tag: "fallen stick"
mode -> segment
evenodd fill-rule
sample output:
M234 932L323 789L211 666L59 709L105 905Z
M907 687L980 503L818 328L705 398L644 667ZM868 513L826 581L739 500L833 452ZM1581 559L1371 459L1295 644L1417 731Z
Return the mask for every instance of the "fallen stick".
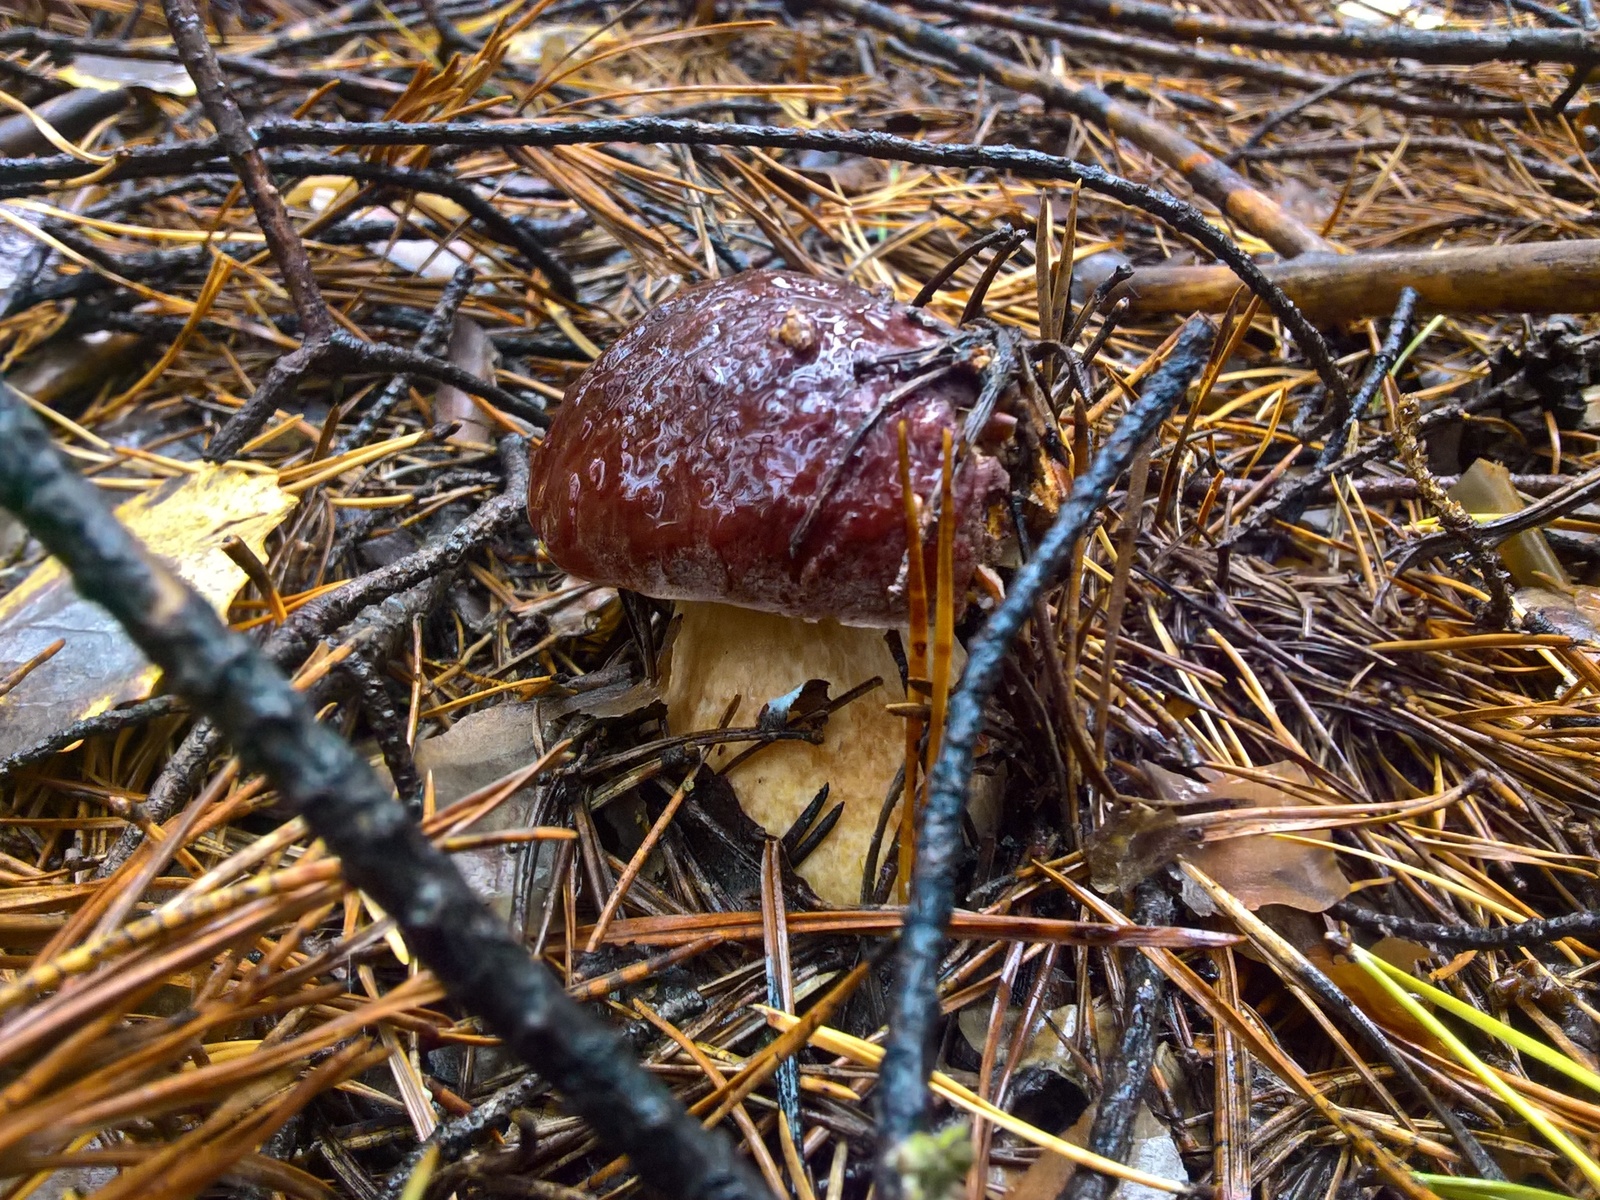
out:
M1422 309L1438 312L1468 314L1499 312L1539 314L1600 312L1600 238L1572 241L1331 255L1303 255L1291 261L1260 262L1261 269L1312 321L1329 322L1389 314L1404 286L1416 289ZM1228 267L1204 266L1139 266L1132 278L1112 292L1113 299L1126 297L1135 313L1222 311L1239 288L1238 278Z
M1061 41L1069 56L1081 59L1090 49L1172 67L1188 72L1202 72L1213 78L1234 77L1254 79L1277 88L1296 91L1314 91L1340 80L1290 63L1205 49L1196 46L1143 38L1095 26L1049 20L1031 12L962 0L920 0L919 7L955 16L969 23L982 23ZM1389 88L1356 83L1341 90L1346 99L1419 116L1442 116L1457 120L1468 119L1526 121L1530 110L1526 105L1487 98L1464 99L1401 93ZM1408 82L1425 83L1428 79L1413 75Z
M1144 0L1057 0L1057 9L1177 39L1203 39L1206 43L1364 59L1404 58L1435 65L1470 65L1488 62L1557 62L1583 66L1600 58L1600 32L1583 29L1538 29L1504 26L1423 30L1402 26L1353 24L1345 27L1304 24L1194 13Z
M1194 190L1222 210L1236 225L1261 238L1282 254L1294 255L1332 250L1331 245L1243 177L1174 128L1088 84L1072 84L1014 62L963 39L869 0L824 0L829 7L893 35L915 47L935 53L962 68L1022 92L1034 94L1049 104L1105 128L1178 171Z
M250 770L262 773L340 860L343 877L392 915L416 957L515 1055L538 1071L613 1153L629 1155L632 1169L673 1200L760 1200L770 1193L726 1138L691 1119L668 1088L634 1060L611 1029L568 997L564 986L479 899L448 855L429 840L360 755L328 725L259 648L224 625L213 609L115 520L98 491L54 449L44 425L10 388L0 383L0 500L60 562L82 595L104 606L194 711L207 713Z

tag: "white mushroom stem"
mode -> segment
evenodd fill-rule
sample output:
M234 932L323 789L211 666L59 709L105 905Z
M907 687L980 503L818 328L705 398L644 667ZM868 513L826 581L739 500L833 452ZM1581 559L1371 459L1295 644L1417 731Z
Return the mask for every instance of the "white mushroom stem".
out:
M801 741L780 741L761 748L726 774L746 813L775 837L784 834L825 783L831 787L824 814L840 802L845 806L838 823L798 870L825 903L842 908L858 905L866 857L883 802L904 759L904 720L885 711L885 705L905 700L899 672L881 629L846 626L830 619L816 622L706 602L679 602L680 621L664 673L663 689L671 734L716 729L736 696L740 698L731 726L753 726L763 705L813 679L827 680L834 697L877 675L884 685L829 715L820 746ZM714 769L720 769L748 744L717 746L706 761ZM894 816L880 848L880 868L896 827Z

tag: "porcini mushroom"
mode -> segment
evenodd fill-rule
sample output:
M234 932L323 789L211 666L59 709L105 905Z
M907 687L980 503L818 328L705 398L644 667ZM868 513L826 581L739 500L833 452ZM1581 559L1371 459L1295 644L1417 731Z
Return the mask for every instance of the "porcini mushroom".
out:
M884 708L905 695L885 630L905 625L907 551L897 438L904 422L914 492L930 511L938 494L945 433L959 430L980 394L977 372L953 328L919 311L853 285L779 271L754 271L684 291L630 328L568 390L532 463L529 516L553 563L576 576L677 603L679 624L662 671L670 732L715 729L736 695L735 726L752 726L762 705L815 678L829 681L835 695L877 675L885 687L832 713L820 744L779 741L740 761L727 775L746 813L773 835L782 835L826 783L844 811L836 827L797 869L823 900L836 906L856 903L872 832L904 753L904 724ZM955 473L956 579L962 592L990 545L986 518L1008 484L1000 463L977 448L965 447ZM738 748L719 747L707 761L726 765Z

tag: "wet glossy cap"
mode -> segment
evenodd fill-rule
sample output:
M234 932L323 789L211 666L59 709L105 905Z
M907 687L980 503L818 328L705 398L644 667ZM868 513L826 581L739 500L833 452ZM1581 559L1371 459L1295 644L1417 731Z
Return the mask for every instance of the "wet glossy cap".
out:
M893 402L856 447L814 514L795 554L790 542L827 477L879 404L917 372L872 366L887 357L934 348L956 331L908 307L849 284L778 271L757 271L694 288L677 295L626 332L569 389L532 461L529 515L553 562L579 577L665 599L711 600L790 615L887 626L904 619L905 522L898 473L898 426L906 421L914 487L926 504L937 493L944 430L959 431L960 414L977 398L974 373L961 367ZM973 450L956 471L958 587L964 589L986 546L985 514L1006 488L999 463Z

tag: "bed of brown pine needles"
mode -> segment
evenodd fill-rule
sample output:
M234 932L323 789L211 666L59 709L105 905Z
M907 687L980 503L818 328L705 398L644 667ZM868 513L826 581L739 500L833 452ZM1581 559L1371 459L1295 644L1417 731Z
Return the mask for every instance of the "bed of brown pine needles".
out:
M1146 949L1166 981L1140 1143L1170 1142L1182 1184L1217 1197L1600 1195L1600 1031L1591 982L1600 933L1462 948L1345 923L1321 902L1259 904L1228 890L1245 857L1290 879L1330 841L1354 907L1453 929L1499 930L1600 907L1595 780L1600 777L1600 512L1569 485L1600 469L1593 318L1495 312L1505 278L1478 278L1448 313L1425 301L1344 453L1359 457L1292 508L1278 507L1323 447L1324 385L1266 306L1225 296L1213 364L1115 495L1014 658L991 710L944 988L938 1120L967 1119L972 1166L950 1151L954 1191L1050 1200L1066 1185L1054 1145L1085 1142L1084 1113L1120 1034L1131 951L1075 937L1071 921L1126 924L1140 879L1183 881L1178 926L1237 935L1232 945ZM342 886L337 863L177 704L0 769L0 1189L6 1197L97 1196L614 1196L641 1186L435 983L375 905ZM266 638L332 591L441 539L503 490L499 438L531 434L597 350L684 283L774 262L911 296L971 239L1007 222L1028 236L988 286L983 311L1034 336L1060 336L1112 267L1204 264L1193 244L1146 214L1091 193L984 168L940 167L818 150L602 144L516 148L341 146L280 179L290 214L337 325L366 339L414 345L463 260L476 277L444 315L489 336L513 410L412 375L377 426L348 439L390 375L312 370L235 456L297 497L228 617ZM692 763L661 733L637 626L666 615L563 580L518 519L500 518L454 570L357 623L320 628L286 667L338 728L393 772L473 713L522 704L516 775L444 800L426 778L418 802L429 835L509 880L497 901L572 992L603 1012L685 1104L716 1110L776 1194L864 1197L874 1157L873 1092L889 969L873 957L898 924L894 889L867 878L860 910L807 912L788 901L774 856L698 799L636 854ZM348 4L214 0L204 13L245 114L327 120L683 117L1038 148L1192 199L1191 181L1147 146L825 4ZM1435 65L1201 44L1239 67L1184 61L1185 44L1067 8L1036 15L1097 31L1099 42L1005 27L1003 11L946 3L900 12L955 31L1026 75L1094 87L1233 165L1288 215L1347 254L1585 241L1600 188L1591 96L1559 62ZM76 463L118 501L182 477L303 331L247 202L225 169L101 183L104 154L207 136L194 96L135 87L122 109L54 132L82 160L80 178L7 194L0 234L14 263L42 246L44 268L8 283L0 370L43 411ZM120 61L136 84L178 72L158 6L132 0L21 0L0 25L0 89L32 107ZM1081 456L1114 421L1188 311L1113 310L1107 298L1083 323L1094 392L1061 408L1062 444ZM1503 464L1528 502L1565 578L1500 572L1492 548L1417 541L1453 527L1439 496L1479 457ZM453 199L346 180L344 160L440 171L522 224L571 275L573 298ZM723 1086L823 995L833 1007L797 1064L729 1107ZM1386 298L1318 323L1349 379L1359 380L1390 329ZM1302 0L1203 0L1221 17L1328 23L1391 18ZM1449 29L1530 28L1593 14L1468 3L1425 8ZM1486 1183L1452 1131L1348 1017L1361 1013L1511 1182ZM1419 1016L1380 981L1398 974L1489 1019L1477 1025L1426 995ZM929 307L956 321L988 259L963 266ZM524 828L471 833L480 812L516 801ZM2 581L14 588L41 557L18 536ZM1197 198L1251 255L1273 247ZM1296 100L1358 71L1367 73L1286 116ZM21 135L4 154L57 154ZM1170 772L1199 790L1172 803Z

